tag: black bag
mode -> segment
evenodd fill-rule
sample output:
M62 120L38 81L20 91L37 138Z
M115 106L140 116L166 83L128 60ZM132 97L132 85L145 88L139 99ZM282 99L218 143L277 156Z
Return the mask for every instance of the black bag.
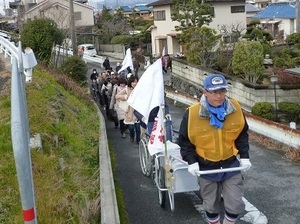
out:
M109 119L113 122L118 122L118 118L116 110L112 109L110 109L109 112Z

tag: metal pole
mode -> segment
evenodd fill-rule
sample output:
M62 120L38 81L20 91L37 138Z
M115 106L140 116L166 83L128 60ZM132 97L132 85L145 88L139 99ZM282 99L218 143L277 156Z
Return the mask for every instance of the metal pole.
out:
M278 121L278 116L277 107L277 103L276 88L276 82L273 83L274 90L275 104L275 121Z
M29 141L29 129L27 111L26 103L24 101L25 97L24 86L22 85L24 77L20 76L18 69L17 61L14 57L12 66L11 95L11 122L12 142L18 180L22 206L24 223L29 224L37 224L36 208L35 203L33 182L31 161Z
M299 22L300 13L299 0L296 0L296 31L297 33L300 32L300 20Z
M73 0L69 0L69 13L70 27L71 39L72 43L73 55L77 55L76 37L75 30L75 26L74 9Z

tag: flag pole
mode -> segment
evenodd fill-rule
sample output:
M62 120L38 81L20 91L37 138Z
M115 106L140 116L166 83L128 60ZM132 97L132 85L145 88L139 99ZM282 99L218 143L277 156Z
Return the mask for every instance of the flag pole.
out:
M165 170L166 184L166 188L170 189L171 187L171 165L170 161L168 157L168 150L166 136L167 136L166 131L167 130L166 125L165 108L165 104L161 105L162 109L163 119L163 136L164 150L164 154Z

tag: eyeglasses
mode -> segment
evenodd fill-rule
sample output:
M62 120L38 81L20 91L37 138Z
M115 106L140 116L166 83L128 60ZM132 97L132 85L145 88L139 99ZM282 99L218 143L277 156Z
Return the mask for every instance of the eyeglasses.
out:
M208 93L214 96L219 96L217 95L224 96L227 92L227 90L225 89L220 89L222 90L218 90L210 91L206 90Z

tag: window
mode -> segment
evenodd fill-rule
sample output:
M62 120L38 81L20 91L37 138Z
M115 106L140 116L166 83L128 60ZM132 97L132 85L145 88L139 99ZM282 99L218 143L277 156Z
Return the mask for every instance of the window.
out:
M231 6L231 13L241 13L245 12L245 6Z
M79 12L74 12L74 16L75 22L77 19L77 21L82 19L80 10Z
M156 11L152 12L154 13L154 20L157 21L161 21L166 19L165 16L165 11Z

